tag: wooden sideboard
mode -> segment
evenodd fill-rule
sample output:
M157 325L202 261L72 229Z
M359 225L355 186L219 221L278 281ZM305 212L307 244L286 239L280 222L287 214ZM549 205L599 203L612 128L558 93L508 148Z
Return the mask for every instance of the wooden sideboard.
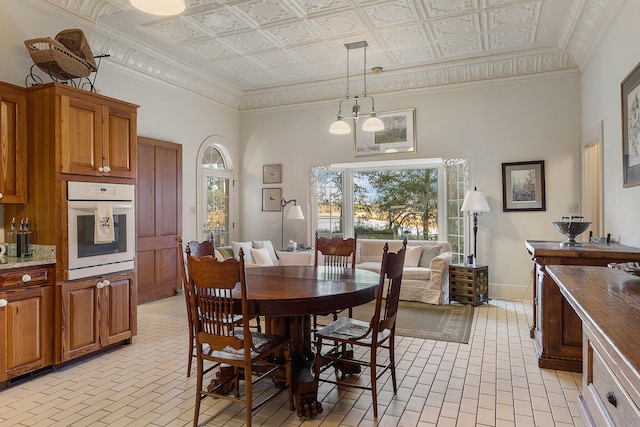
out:
M561 246L560 242L527 240L526 248L534 262L533 324L530 329L531 336L535 341L539 367L577 372L582 372L582 322L573 309L563 297L557 285L546 273L546 265L578 265L605 266L609 263L618 262L640 261L640 249L613 243L586 243L580 246Z
M578 266L547 266L547 273L557 285L562 295L583 322L583 384L580 402L586 424L593 426L640 426L640 327L640 279L625 272L604 267Z

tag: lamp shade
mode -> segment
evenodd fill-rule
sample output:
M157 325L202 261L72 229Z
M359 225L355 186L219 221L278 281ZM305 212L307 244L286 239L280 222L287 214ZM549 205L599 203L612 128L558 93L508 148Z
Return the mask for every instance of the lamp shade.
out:
M185 10L185 0L130 0L131 4L137 9L150 14L167 16L179 14Z
M482 191L477 191L474 187L475 190L467 192L462 206L461 211L470 213L477 212L489 212L490 210L486 197Z
M333 134L347 134L351 133L351 129L348 123L345 121L340 117L335 121L334 121L330 127L329 132Z
M364 122L362 127L363 131L367 131L372 132L379 131L384 129L384 124L381 119L377 118L375 112L372 112L370 117Z
M303 220L305 219L302 211L301 206L295 205L291 207L290 208L286 216L288 220Z

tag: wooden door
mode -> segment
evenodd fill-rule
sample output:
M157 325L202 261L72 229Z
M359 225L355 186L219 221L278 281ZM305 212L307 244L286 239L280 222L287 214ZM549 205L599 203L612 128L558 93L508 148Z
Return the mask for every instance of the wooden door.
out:
M27 103L25 89L6 84L0 82L0 203L27 203L27 117L26 113Z
M148 138L138 137L137 160L136 231L137 235L136 246L138 297L138 303L165 298L176 294L176 288L181 286L176 237L182 233L182 145Z

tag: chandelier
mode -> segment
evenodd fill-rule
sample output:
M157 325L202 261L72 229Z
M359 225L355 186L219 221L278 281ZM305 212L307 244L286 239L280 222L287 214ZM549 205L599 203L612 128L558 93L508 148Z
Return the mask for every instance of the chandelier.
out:
M329 132L333 134L347 134L351 132L351 126L345 121L345 117L342 114L342 105L343 101L347 101L352 99L349 86L349 54L350 50L364 48L363 89L363 93L361 97L357 96L353 96L354 104L352 107L352 116L346 118L354 120L354 126L358 124L359 118L365 114L360 113L361 107L358 103L359 99L370 99L372 106L371 111L361 127L363 131L373 132L383 130L384 126L383 122L376 116L374 101L373 97L367 94L366 77L367 73L366 66L366 50L369 44L365 41L346 44L347 53L346 96L341 99L339 105L339 111L336 120L330 125Z
M130 3L137 9L150 14L167 16L181 14L185 9L185 0L130 0Z

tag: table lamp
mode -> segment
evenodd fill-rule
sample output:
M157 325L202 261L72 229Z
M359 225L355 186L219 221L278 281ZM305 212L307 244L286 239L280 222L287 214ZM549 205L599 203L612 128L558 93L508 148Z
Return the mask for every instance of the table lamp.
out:
M297 205L297 201L295 199L287 200L283 198L281 201L281 209L282 225L281 223L282 231L281 247L284 251L284 227L285 209L288 204L293 203L293 205L288 211L287 216L287 220L305 220L301 207Z

